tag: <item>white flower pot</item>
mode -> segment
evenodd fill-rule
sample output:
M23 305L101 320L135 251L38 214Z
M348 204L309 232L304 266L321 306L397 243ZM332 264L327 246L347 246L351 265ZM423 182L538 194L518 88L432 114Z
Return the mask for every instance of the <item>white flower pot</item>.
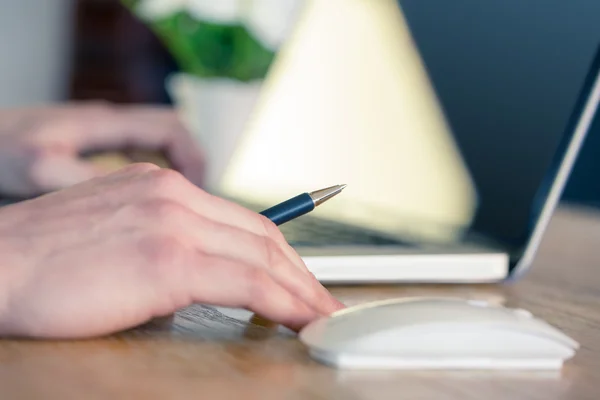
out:
M207 156L207 167L205 173L205 185L207 189L215 189L218 185L229 162L257 100L262 85L261 81L247 83L228 79L216 78L204 79L187 74L179 73L171 76L167 79L167 88L173 99L183 121Z

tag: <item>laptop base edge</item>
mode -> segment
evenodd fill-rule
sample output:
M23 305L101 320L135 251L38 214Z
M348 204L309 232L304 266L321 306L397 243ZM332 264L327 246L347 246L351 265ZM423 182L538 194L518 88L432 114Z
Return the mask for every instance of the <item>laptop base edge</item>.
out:
M411 255L319 256L305 256L303 259L307 267L321 283L331 285L367 284L414 283L492 283L504 281L509 275L509 258L507 254L499 253L481 253L479 254L429 254Z

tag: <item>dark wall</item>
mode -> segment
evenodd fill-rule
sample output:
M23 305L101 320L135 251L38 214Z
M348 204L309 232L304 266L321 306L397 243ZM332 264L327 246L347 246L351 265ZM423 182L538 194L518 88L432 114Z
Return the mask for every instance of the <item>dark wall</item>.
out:
M530 185L547 165L557 139L563 131L592 58L600 42L600 0L399 0L451 124L470 164L483 197L492 198L497 192ZM600 122L597 118L594 131L588 139L565 194L566 199L600 204L600 158Z

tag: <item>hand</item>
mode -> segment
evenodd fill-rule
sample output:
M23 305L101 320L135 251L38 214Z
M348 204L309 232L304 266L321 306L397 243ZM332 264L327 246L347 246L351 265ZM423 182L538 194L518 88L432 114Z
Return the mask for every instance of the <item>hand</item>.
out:
M201 184L204 165L202 154L171 108L159 106L112 106L107 104L84 103L60 106L0 111L0 194L16 197L31 197L63 188L112 171L103 167L80 158L80 153L107 150L116 150L128 147L146 150L159 150L165 149L175 168L197 185Z
M108 334L140 325L155 317L165 316L193 303L199 303L244 308L293 329L298 329L316 317L328 314L342 307L305 267L300 258L286 242L276 226L258 214L200 190L177 172L147 164L133 164L119 171L49 194L0 209L0 334L42 338L80 338Z

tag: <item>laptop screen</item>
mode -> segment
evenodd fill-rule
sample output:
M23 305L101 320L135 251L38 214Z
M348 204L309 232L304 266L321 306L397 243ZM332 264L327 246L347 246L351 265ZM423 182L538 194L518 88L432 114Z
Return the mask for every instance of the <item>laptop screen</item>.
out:
M315 210L314 215L376 230L421 243L458 243L473 233L518 251L524 246L531 227L534 205L539 199L540 189L561 143L569 115L546 115L540 106L533 116L528 105L555 100L528 98L501 83L514 80L481 71L473 83L452 78L453 70L432 69L414 37L406 17L395 0L366 1L350 0L333 0L325 2L309 2L301 14L293 34L280 52L263 86L259 100L219 183L218 190L226 195L268 206L297 194L337 184L349 184L343 194ZM515 131L500 117L503 113L526 116L531 119L549 118L558 125L550 132L539 132L534 124ZM464 58L462 62L448 63L454 68L486 69L480 61ZM571 99L562 101L574 103L590 61L580 68L581 78L572 84ZM522 73L505 69L507 76ZM529 70L527 79L537 79ZM455 104L457 97L464 104Z

